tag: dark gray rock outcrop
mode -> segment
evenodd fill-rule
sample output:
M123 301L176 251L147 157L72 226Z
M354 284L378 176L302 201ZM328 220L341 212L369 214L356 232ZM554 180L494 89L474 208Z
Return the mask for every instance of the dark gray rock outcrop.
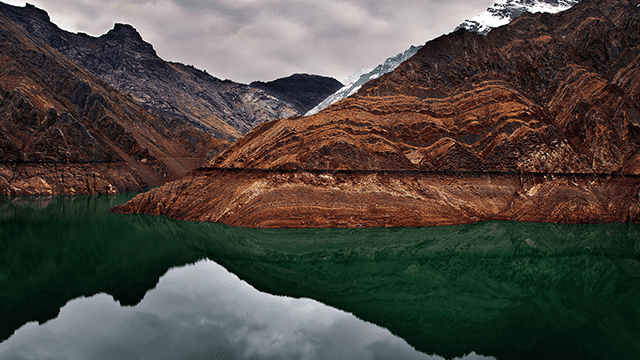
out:
M267 82L255 81L249 84L252 87L261 89L274 96L293 105L300 114L304 114L317 105L328 96L332 94L344 85L333 78L316 75L302 74L293 74L293 75Z

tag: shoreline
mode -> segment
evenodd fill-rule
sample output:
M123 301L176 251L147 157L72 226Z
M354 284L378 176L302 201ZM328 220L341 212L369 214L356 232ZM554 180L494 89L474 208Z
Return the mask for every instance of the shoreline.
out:
M231 170L202 168L191 172L183 178L138 195L128 203L111 209L117 213L144 213L167 216L172 219L215 222L246 228L348 228L371 227L412 227L458 225L481 221L504 220L551 223L640 223L640 177L591 174L560 176L548 174L527 174L511 175L482 173L464 176L438 173L373 171L369 172L340 171L328 172L317 171Z

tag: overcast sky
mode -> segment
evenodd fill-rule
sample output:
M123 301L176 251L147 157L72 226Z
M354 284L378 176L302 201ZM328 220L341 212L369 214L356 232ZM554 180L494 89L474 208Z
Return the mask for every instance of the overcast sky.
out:
M418 45L453 30L462 21L480 13L492 4L493 0L222 0L30 0L27 2L47 11L55 24L65 30L99 36L111 29L116 22L131 24L138 30L144 40L151 43L161 59L193 65L217 77L246 83L256 80L267 81L297 73L308 73L335 77L339 80L363 67L371 68L413 45ZM0 0L13 5L25 6L24 0Z

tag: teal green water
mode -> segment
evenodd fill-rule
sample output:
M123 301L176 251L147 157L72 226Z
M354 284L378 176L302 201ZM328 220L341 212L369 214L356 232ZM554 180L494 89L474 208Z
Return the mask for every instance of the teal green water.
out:
M132 196L58 197L35 199L0 199L0 338L4 340L27 321L43 321L56 317L60 307L73 298L106 292L125 305L135 305L168 269L208 258L220 264L263 292L315 299L388 329L422 352L452 357L474 352L503 359L537 358L590 359L637 358L640 354L640 226L633 224L571 225L506 222L487 222L453 227L415 228L272 230L236 228L218 224L184 222L144 215L117 215L106 211L111 207L126 202Z

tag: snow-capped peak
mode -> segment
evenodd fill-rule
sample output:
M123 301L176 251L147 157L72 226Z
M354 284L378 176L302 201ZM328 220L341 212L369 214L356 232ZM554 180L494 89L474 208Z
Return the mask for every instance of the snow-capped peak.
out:
M367 73L371 71L373 69L369 68L361 68L361 69L351 74L344 78L338 80L344 85L348 85L358 80L362 75Z
M498 0L484 12L470 19L466 20L455 29L462 28L485 35L493 28L508 24L513 19L525 12L534 13L540 12L555 13L566 10L579 2L579 0Z

